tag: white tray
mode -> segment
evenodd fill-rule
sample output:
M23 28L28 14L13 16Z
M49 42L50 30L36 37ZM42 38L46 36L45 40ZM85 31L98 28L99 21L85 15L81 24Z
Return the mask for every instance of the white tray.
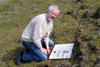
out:
M65 59L70 58L74 44L75 43L70 43L68 44L55 44L55 45L49 57L49 59Z

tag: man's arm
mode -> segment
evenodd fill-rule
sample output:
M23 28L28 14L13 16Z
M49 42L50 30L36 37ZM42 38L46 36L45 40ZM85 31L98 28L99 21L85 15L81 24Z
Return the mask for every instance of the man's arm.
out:
M44 38L45 46L46 44L47 53L50 54L49 43L49 36L53 28L53 24L51 27L51 29L49 29L49 30L46 34Z
M47 50L42 47L41 42L43 31L43 26L41 21L40 23L39 19L35 24L32 36L34 37L32 37L33 41L38 48L46 55L47 55Z

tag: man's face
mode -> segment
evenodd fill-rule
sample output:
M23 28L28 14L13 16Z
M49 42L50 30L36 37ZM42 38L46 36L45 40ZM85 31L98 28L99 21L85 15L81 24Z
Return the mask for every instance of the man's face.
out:
M48 13L48 18L52 20L54 20L56 17L58 13L59 12L55 9L53 9L49 12Z

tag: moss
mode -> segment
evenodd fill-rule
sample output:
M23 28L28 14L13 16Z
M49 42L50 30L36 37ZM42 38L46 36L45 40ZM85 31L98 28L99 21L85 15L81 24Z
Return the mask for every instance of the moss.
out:
M76 53L72 53L71 57L70 59L60 60L49 60L49 59L43 62L37 63L39 62L35 62L25 63L19 66L20 67L41 67L47 67L45 66L52 67L56 67L60 65L66 65L75 67L78 65L80 65L82 67L92 67L95 62L96 64L97 56L99 55L100 51L99 49L100 45L99 46L100 42L99 27L100 24L98 19L94 19L90 17L95 11L99 6L100 2L99 0L96 0L94 3L94 0L89 0L82 2L84 3L78 2L80 3L74 2L73 2L70 0L69 1L63 0L52 0L54 1L48 0L47 1L45 0L37 1L33 0L27 1L29 0L20 0L22 1L17 0L13 1L14 0L10 0L8 1L4 1L5 4L0 4L1 8L0 6L0 39L1 37L0 44L0 59L5 61L3 61L0 63L1 67L18 67L15 63L15 61L17 54L18 51L25 51L25 49L22 45L20 41L22 32L26 26L30 21L32 18L39 14L44 13L49 5L54 4L58 5L60 8L60 13L54 22L54 28L50 36L50 37L56 44L61 43L59 44L65 43L75 42L79 42L73 46L77 49ZM85 4L90 6L86 9L80 9L81 6ZM87 11L88 11L88 18L82 18L83 14ZM95 46L95 50L98 52L92 51L94 50L90 51L92 48L92 46ZM77 60L73 60L77 57L79 59ZM72 12L69 14L67 14L67 12ZM89 42L92 45L90 46L89 47ZM81 59L81 61L79 62L77 61ZM53 48L54 47L50 48L52 50ZM98 65L98 63L95 65L94 66ZM80 22L81 20L81 24ZM77 54L78 56L76 56ZM87 40L84 40L85 39Z

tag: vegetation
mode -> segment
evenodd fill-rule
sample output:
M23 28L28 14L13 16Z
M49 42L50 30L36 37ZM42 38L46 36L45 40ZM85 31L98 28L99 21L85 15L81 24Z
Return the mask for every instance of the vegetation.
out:
M48 60L41 62L35 62L25 63L21 65L19 65L19 67L99 67L100 65L100 25L100 11L99 7L100 1L98 0L1 0L0 3L0 67L18 67L18 65L15 64L17 53L19 51L25 51L25 48L22 46L21 41L21 35L23 31L31 19L37 15L45 12L48 7L49 6L53 4L58 5L60 9L60 13L54 21L54 27L50 37L56 44L65 43L70 43L74 42L75 43L73 51L70 59L60 60ZM52 50L53 47L49 48Z

